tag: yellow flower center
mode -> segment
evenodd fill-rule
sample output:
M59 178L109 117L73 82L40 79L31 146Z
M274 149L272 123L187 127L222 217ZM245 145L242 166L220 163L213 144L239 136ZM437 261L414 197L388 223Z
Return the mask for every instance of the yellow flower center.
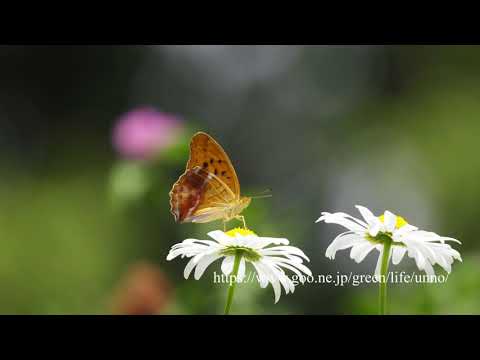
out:
M396 222L395 226L398 230L399 229L404 226L408 224L406 220L402 217L400 216L396 216ZM381 222L384 223L384 215L382 215L378 217Z
M239 228L235 228L233 229L228 231L225 233L229 236L234 237L237 235L245 236L250 235L257 235L252 231L247 229Z

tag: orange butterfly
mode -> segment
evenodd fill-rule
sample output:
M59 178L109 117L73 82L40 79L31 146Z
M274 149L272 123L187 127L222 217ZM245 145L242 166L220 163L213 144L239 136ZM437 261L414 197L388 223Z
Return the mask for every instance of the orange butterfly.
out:
M234 168L229 158L223 149L212 137L205 133L199 132L192 137L190 145L190 157L183 175L181 175L170 191L170 210L177 222L183 223L187 222L200 223L205 223L221 219L225 222L235 218L241 220L246 228L245 219L239 214L251 203L251 198L240 196L240 185Z

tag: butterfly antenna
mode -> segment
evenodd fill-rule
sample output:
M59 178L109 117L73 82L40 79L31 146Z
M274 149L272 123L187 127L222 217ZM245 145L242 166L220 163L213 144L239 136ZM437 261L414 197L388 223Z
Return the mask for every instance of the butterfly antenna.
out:
M272 194L268 194L266 195L250 196L251 199L254 199L269 198L274 196Z
M270 193L273 191L269 188L255 195L249 197L253 199L268 198L274 196Z

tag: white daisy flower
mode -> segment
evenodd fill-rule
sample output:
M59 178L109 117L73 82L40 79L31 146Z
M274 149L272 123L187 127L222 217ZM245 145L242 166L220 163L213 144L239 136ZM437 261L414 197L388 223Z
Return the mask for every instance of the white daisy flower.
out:
M200 279L207 267L218 259L223 258L220 270L227 276L232 273L236 256L241 255L238 271L236 278L237 283L241 282L245 276L247 263L251 263L257 272L260 285L263 289L271 283L275 296L275 304L280 299L282 285L286 294L294 292L295 287L293 282L285 273L285 269L289 270L296 274L301 282L305 282L305 275L312 276L311 272L303 263L303 259L309 261L308 257L299 249L289 245L289 240L281 238L260 237L250 230L237 228L226 232L218 230L207 233L212 240L187 239L173 246L167 257L168 262L178 256L191 258L184 269L184 278L188 278L191 272L195 269L194 276L196 280ZM272 244L280 246L268 246Z
M376 268L375 274L379 275L383 255L384 243L391 242L389 257L394 265L399 264L405 254L414 259L418 268L430 275L435 275L433 265L438 264L450 274L451 266L455 259L462 261L460 254L445 242L450 241L461 243L455 239L441 236L434 233L421 230L407 223L404 218L395 215L389 211L385 211L383 215L376 217L368 208L356 206L364 220L358 219L342 212L333 213L323 212L321 217L316 222L334 223L345 227L348 231L338 235L326 250L326 257L334 260L336 251L351 248L350 257L359 264L374 248L380 252Z

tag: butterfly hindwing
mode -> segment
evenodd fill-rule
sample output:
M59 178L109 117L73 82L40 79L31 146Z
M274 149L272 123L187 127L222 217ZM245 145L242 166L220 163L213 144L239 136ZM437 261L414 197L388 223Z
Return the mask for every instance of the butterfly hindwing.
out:
M225 205L229 204L235 201L235 196L227 186L216 176L206 171L198 166L187 170L174 185L170 193L170 201L171 211L177 222L207 222L224 217Z

